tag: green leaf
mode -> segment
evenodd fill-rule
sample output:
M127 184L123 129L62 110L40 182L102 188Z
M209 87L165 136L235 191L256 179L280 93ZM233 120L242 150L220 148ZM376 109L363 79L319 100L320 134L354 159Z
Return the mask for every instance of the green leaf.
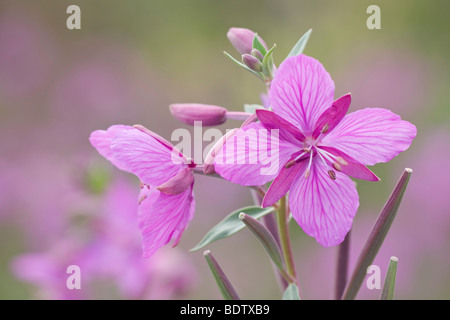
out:
M264 56L266 55L267 51L263 44L261 43L257 34L255 33L253 40L253 44L252 46L253 48L258 50Z
M270 78L272 77L273 69L273 53L276 47L276 44L274 44L274 45L267 53L264 57L262 64L262 71L265 76Z
M244 104L244 111L248 113L255 113L257 109L264 109L264 107L260 105L256 104Z
M309 29L298 41L291 50L287 57L287 58L301 54L302 54L305 47L309 39L312 29Z
M258 219L274 211L276 209L272 207L263 208L256 206L250 206L236 210L230 214L221 221L211 229L197 245L189 251L196 251L213 242L221 239L226 238L244 229L245 225L239 218L239 213L244 212L255 219Z
M285 291L283 295L282 300L301 300L299 293L299 291L297 285L294 283L290 283L292 284L289 284Z
M230 59L238 65L246 70L250 72L259 78L262 78L261 73L257 72L256 72L253 70L252 70L244 64L240 62L231 56L231 55L224 51L224 54Z

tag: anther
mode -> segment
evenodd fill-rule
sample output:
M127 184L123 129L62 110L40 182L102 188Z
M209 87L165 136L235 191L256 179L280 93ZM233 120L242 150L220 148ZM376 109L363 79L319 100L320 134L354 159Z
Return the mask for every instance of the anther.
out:
M337 158L336 156L336 162L337 160L340 164L344 165L348 165L348 162L344 159L342 157L338 156Z
M342 171L342 167L336 162L335 161L332 165L334 169L335 169L340 172Z
M328 132L329 128L329 124L328 123L324 125L321 131L321 133L325 134L326 133Z
M328 173L328 174L332 180L336 180L336 175L334 171L333 170L329 170Z
M309 168L308 167L305 171L304 177L305 177L306 180L310 175L311 172Z
M139 205L148 197L145 195L144 195L142 196L141 196L138 202L138 206Z
M292 167L292 166L296 164L296 160L294 159L286 163L285 168L288 169Z

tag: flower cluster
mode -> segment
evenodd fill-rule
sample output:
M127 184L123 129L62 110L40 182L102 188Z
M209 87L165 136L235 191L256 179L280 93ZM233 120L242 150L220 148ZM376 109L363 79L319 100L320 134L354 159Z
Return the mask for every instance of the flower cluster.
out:
M231 28L228 33L229 40L242 56L242 63L226 54L241 67L263 80L268 89L262 106L247 109L243 112L232 112L222 107L202 104L174 104L170 106L171 113L182 122L192 125L198 121L209 126L222 124L228 119L242 120L243 124L222 137L211 150L203 163L196 163L160 136L142 126L113 125L106 130L95 130L90 137L91 144L107 159L118 168L136 175L141 180L139 204L139 225L142 235L144 257L150 257L160 248L170 242L176 245L194 214L194 173L214 174L234 183L259 188L263 197L261 207L276 206L277 202L289 192L289 206L293 217L304 231L323 246L334 246L342 242L350 229L359 204L359 197L352 178L375 181L380 179L365 166L390 160L409 147L416 135L416 127L388 110L379 108L367 108L348 114L352 95L347 94L335 100L334 96L335 86L331 77L319 61L302 53L308 37L303 37L283 62L277 68L273 61L274 46L268 50L265 42L251 30L240 28ZM270 166L264 159L275 159L278 166Z

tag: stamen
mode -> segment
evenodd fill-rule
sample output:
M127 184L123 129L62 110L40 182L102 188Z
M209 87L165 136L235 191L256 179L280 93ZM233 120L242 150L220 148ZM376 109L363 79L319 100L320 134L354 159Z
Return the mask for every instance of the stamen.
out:
M139 205L147 198L147 195L142 195L144 196L141 196L138 202L138 206Z
M286 163L285 168L287 169L291 167L297 163L299 159L307 153L308 152L304 152L295 158Z
M336 156L331 153L326 151L322 149L320 149L320 152L322 152L324 156L328 156L327 159L331 162L335 162L333 160L334 160L338 162L342 165L348 165L348 163L345 159L340 156ZM332 160L330 159L334 159Z
M335 162L332 164L334 168L335 169L340 172L342 171L342 167L336 162Z
M348 162L344 159L342 157L338 156L337 158L336 156L336 160L341 164L344 165L348 165Z
M336 175L334 171L333 170L329 170L328 173L328 174L332 180L336 180Z
M304 175L305 179L307 179L310 175L311 172L310 167L311 169L313 155L312 152L310 154L309 163Z
M306 179L310 176L311 170L310 172L310 168L307 168L305 171L304 178Z
M328 123L324 125L321 131L321 133L325 134L326 133L328 132L329 128L329 124Z
M296 164L296 163L295 159L292 160L286 163L285 168L288 169L291 167Z

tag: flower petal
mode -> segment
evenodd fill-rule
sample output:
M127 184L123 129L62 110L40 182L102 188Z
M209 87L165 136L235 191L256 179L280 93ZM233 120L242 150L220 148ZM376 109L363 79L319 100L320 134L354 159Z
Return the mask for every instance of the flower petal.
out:
M97 151L119 169L124 171L128 171L125 165L123 164L114 157L113 152L111 148L111 144L114 137L120 132L129 130L133 130L133 127L124 125L112 125L106 130L97 130L91 133L89 140L92 146L97 149Z
M416 127L409 122L401 120L400 116L393 113L389 110L380 108L366 108L346 115L336 128L322 139L322 144L338 149L353 158L366 165L373 165L380 162L387 162L409 147L416 135L417 131Z
M144 183L151 186L158 186L164 183L173 177L182 169L186 166L184 156L174 149L170 150L164 142L164 144L154 137L138 129L123 131L116 135L112 142L111 148L116 159L126 166L127 170L136 175Z
M307 179L303 178L297 179L293 182L289 196L289 203L293 216L304 232L316 239L318 243L325 247L334 246L342 242L350 229L359 204L359 200L355 185L352 180L340 172L336 172L336 179L332 180L328 175L327 170L320 161L313 161L310 175Z
M327 126L327 131L328 133L335 128L344 117L348 110L351 102L351 95L347 94L339 98L334 101L331 107L324 111L317 121L315 125L316 127L313 133L313 138L317 138L320 134L324 127Z
M184 191L191 186L194 181L194 177L191 168L186 167L178 172L175 176L166 182L156 188L156 189L165 194L170 195L175 195L179 194Z
M315 128L315 125L321 114L332 105L334 98L334 83L329 74L325 69L320 62L313 58L302 54L288 58L282 62L273 79L269 93L272 109L277 114L300 128L300 131L306 136L312 134Z
M192 218L193 217L195 204L192 187L192 185L183 192L177 195L167 195L153 188L144 187L141 191L141 201L138 209L139 215L139 225L142 235L143 257L147 258L154 254L160 248L173 240L173 246L178 244L183 232Z
M267 207L272 205L284 196L289 190L293 181L300 178L304 172L308 164L308 161L302 161L289 168L283 167L278 175L274 180L267 191L263 200L262 205L263 208Z
M247 186L254 185L262 185L274 179L278 174L282 167L289 159L292 153L298 151L298 146L279 138L278 130L267 130L262 123L252 123L247 126L239 130L227 140L223 147L217 154L214 160L215 171L227 180L236 183Z
M265 110L256 110L256 114L260 122L264 124L267 129L273 129L271 128L279 129L282 137L286 140L291 140L288 134L285 133L285 131L291 135L299 141L304 141L305 137L295 126L288 121L279 116L273 112Z
M321 146L320 149L324 150L332 154L337 157L341 157L345 162L344 164L338 163L342 173L346 174L354 178L359 179L370 181L378 181L380 180L372 171L362 164L356 160L344 153L337 149L330 147L325 146Z

